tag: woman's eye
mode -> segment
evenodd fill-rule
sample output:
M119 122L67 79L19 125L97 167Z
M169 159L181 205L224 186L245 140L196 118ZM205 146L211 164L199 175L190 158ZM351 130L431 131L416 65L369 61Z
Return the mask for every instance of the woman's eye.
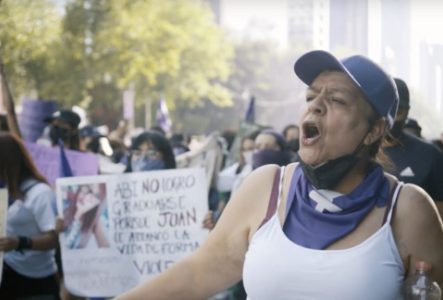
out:
M333 98L335 97L331 98L331 101L338 104L342 104L344 105L345 103L342 99L338 98Z
M306 102L309 102L315 99L315 96L307 96L306 98Z

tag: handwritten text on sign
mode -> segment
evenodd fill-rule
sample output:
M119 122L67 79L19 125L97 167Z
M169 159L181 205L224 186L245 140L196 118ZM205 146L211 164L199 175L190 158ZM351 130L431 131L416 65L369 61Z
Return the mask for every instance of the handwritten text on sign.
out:
M62 258L64 266L67 288L84 296L113 296L129 289L135 285L164 271L178 260L196 250L207 235L207 231L202 228L202 220L208 209L206 179L203 169L179 169L181 170L158 171L106 176L82 177L57 180L59 212L69 217L68 210L72 201L87 201L78 196L85 192L97 190L100 195L97 199L107 198L105 200L97 200L99 208L92 218L97 224L106 229L106 235L95 236L95 225L91 225L91 233L79 233L78 241L88 241L83 243L69 243L73 238L68 225L68 233L60 236L61 245L78 245L77 249L62 246ZM114 280L102 279L103 284L88 285L86 282L98 281L94 276L104 269L109 270L109 277ZM93 188L105 184L106 192L99 192L100 188ZM113 258L109 260L98 259L107 256ZM82 223L79 228L88 227ZM88 264L81 263L87 259ZM90 259L97 256L96 260Z

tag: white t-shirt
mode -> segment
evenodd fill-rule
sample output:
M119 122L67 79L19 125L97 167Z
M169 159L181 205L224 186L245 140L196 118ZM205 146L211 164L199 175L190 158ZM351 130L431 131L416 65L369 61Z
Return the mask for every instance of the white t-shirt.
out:
M46 184L32 179L24 181L20 186L20 190L25 191L25 196L24 201L21 199L16 199L8 209L6 232L7 236L25 236L30 238L55 229L55 213L53 209L53 204L55 201L55 192ZM55 273L57 269L54 256L55 250L42 251L28 250L23 250L22 252L16 251L10 251L5 253L4 261L14 270L22 275L34 278L40 278L48 276Z

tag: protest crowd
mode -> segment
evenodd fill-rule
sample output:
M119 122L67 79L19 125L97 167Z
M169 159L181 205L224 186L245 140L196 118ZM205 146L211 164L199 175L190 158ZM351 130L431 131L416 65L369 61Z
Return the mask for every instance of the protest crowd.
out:
M359 292L375 294L362 299L389 299L398 294L405 279L412 276L417 262L422 261L429 267L436 282L443 285L443 137L427 141L421 134L420 120L411 119L408 114L411 102L407 83L399 78L392 78L373 62L360 55L341 60L324 51L312 51L299 58L295 66L296 75L308 86L306 114L283 128L254 123L253 109L249 109L237 132L221 128L203 137L174 132L162 116L151 128L132 128L126 119L121 119L115 129L91 123L70 107L61 107L43 112L30 128L20 127L14 112L11 96L3 92L3 103L9 103L6 114L0 116L0 181L7 217L0 213L0 222L5 222L5 235L0 237L0 250L3 254L0 299L158 299L208 299L217 300L254 299L315 299L332 291L352 275ZM384 91L371 91L369 77L382 81ZM353 299L352 292L340 291L341 298L329 294L330 299ZM381 244L364 254L357 254L370 242ZM156 211L156 228L171 228L170 232L152 229L152 214ZM201 201L194 207L185 207L194 194ZM303 288L291 286L293 274L304 284ZM323 148L314 153L313 144L324 138ZM336 131L331 132L320 124L323 117ZM114 287L113 291L101 294L98 285ZM159 261L139 260L142 255L160 257ZM315 280L325 284L323 292L316 291ZM292 251L298 260L291 260L284 254ZM320 160L315 156L322 151L329 153ZM282 240L274 236L276 230L284 234ZM89 285L81 277L96 278ZM5 90L5 75L2 70L2 85ZM125 255L125 260L117 262L119 254ZM194 284L197 277L200 282L197 286L181 286ZM172 235L176 242L165 242ZM384 160L377 160L382 151ZM378 264L385 258L386 266ZM325 278L333 274L340 278ZM195 168L203 171L193 174Z

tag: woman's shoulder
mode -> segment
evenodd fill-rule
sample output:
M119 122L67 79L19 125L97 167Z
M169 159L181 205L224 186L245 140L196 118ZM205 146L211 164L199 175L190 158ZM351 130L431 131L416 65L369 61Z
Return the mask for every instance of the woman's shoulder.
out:
M402 187L399 193L398 198L397 209L396 214L400 217L411 217L420 218L429 217L434 215L437 216L437 211L436 206L434 202L430 196L420 187L414 184L405 183Z
M395 231L400 238L409 243L413 243L425 236L424 233L428 233L437 231L437 234L441 234L442 222L435 204L431 197L419 186L412 184L403 184L403 185L399 193L393 221Z
M22 184L23 188L22 189L25 194L27 201L34 200L38 200L44 198L51 198L49 199L55 198L55 193L53 189L47 183L33 179L28 179Z

